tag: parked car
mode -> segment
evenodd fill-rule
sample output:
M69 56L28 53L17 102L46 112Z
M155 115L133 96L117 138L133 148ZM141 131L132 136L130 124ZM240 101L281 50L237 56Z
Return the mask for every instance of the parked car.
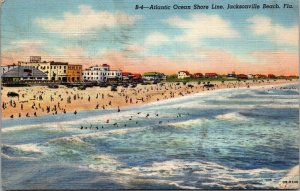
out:
M117 85L112 85L111 87L111 91L117 91Z
M19 97L19 94L14 92L8 92L7 95L9 97Z
M99 83L99 87L108 87L107 83L104 82L100 82L102 83Z
M87 87L91 87L99 85L96 83L98 82L92 81L94 82L86 82L83 84Z
M48 88L56 89L60 87L59 86L55 84L50 84L49 83Z
M72 88L74 87L78 87L83 85L80 83L72 83L68 86Z
M140 84L145 85L149 85L151 83L147 81L144 81Z
M131 88L133 88L137 87L137 84L131 84Z
M85 90L86 88L86 86L78 86L77 89L80 90Z

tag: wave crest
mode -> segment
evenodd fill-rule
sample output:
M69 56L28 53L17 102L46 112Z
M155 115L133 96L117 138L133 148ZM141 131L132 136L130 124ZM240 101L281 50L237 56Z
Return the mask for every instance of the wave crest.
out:
M219 115L216 116L216 119L222 120L237 121L249 121L249 119L243 116L237 112L230 112L232 113L228 113Z

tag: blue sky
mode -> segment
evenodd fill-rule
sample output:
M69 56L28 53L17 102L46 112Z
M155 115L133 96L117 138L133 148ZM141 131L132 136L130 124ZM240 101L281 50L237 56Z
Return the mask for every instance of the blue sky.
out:
M90 59L104 58L107 52L118 52L127 58L138 59L154 56L159 56L172 60L191 60L195 61L204 59L205 55L200 53L204 50L223 50L241 60L248 62L254 62L258 59L251 56L252 53L261 51L274 52L282 51L293 54L298 52L298 40L295 35L298 31L298 1L287 0L283 1L272 1L250 0L244 1L240 0L216 1L210 0L204 1L184 1L180 0L170 1L153 1L118 0L112 1L80 0L69 0L65 1L51 0L46 1L34 0L7 0L2 8L2 54L12 57L13 53L21 54L31 48L35 53L47 54L54 59L67 59L70 51L80 50L79 58L84 56ZM135 10L135 5L191 5L196 4L204 5L219 4L224 5L225 10ZM276 2L281 6L285 3L293 5L294 9L226 10L228 4L257 4L261 5L265 3L271 4Z

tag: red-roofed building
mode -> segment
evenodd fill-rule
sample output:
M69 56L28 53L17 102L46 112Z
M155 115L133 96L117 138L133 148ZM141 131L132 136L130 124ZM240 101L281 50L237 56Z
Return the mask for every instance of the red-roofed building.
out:
M238 74L237 77L239 79L248 79L248 76L244 74Z
M195 73L193 76L193 77L198 78L202 78L203 76L203 74L201 73Z
M298 76L294 75L290 75L289 78L300 78Z
M268 74L268 78L275 79L277 77L273 74Z
M142 75L140 74L132 74L133 79L141 79L142 77Z
M179 71L178 74L178 79L182 79L191 77L191 74L187 71Z
M215 78L219 76L218 75L217 73L205 73L205 77L206 77L210 78L215 77Z
M133 75L129 72L122 72L122 76L128 76Z
M256 78L267 78L267 76L262 74L258 74L257 73Z
M132 79L132 73L128 72L122 72L122 76L123 80L128 80Z
M142 80L142 75L140 74L132 74L132 79L137 82L141 82Z

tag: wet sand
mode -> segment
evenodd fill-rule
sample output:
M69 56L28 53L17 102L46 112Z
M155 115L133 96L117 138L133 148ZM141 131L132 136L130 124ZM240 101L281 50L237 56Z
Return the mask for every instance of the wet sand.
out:
M152 85L139 85L134 88L130 87L126 88L119 86L117 91L113 92L110 87L104 88L96 87L88 88L85 90L79 90L76 88L68 88L60 85L58 89L51 89L45 86L19 87L4 87L1 93L2 99L1 108L2 106L2 118L9 118L13 119L23 117L35 117L43 115L54 115L71 112L75 115L79 112L83 110L105 109L114 108L118 111L127 106L139 105L152 102L188 95L205 91L212 91L217 89L250 87L257 86L286 84L293 83L297 83L297 80L290 81L284 80L269 81L265 80L259 80L255 82L251 81L242 82L244 81L212 82L210 82L216 86L209 88L203 87L202 82L200 85L195 82L190 82L185 85L174 83L167 83ZM8 97L7 92L15 92L19 94L19 98L15 97ZM194 87L189 87L188 85L192 85Z

